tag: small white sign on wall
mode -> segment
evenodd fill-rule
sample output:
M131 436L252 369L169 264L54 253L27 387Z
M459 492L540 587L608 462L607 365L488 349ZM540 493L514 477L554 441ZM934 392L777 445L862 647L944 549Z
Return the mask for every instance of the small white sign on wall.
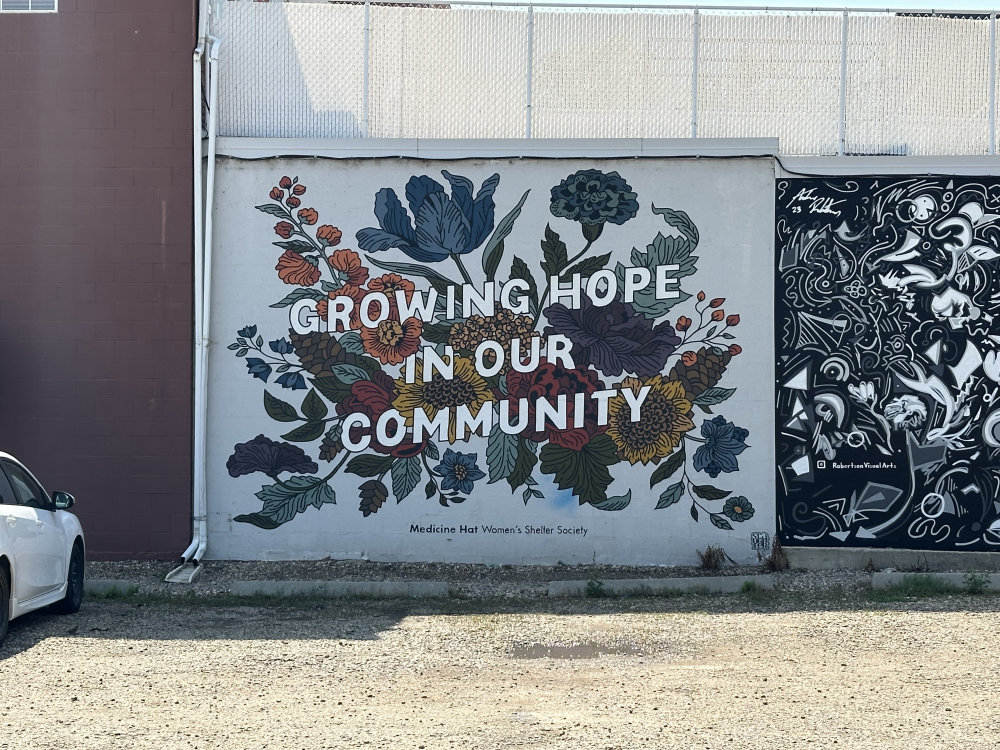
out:
M216 205L208 453L210 557L241 559L356 558L497 563L690 564L707 545L718 545L739 562L755 561L774 528L772 202L773 166L770 160L485 159L460 161L273 159L220 164Z

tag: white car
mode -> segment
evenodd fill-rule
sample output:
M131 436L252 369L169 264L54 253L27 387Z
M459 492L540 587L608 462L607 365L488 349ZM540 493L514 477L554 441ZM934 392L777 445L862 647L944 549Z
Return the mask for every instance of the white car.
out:
M28 612L47 606L60 613L73 613L79 610L83 594L85 549L82 528L76 516L67 510L75 504L73 496L65 492L55 492L50 496L32 474L13 456L0 451L0 644L6 636L9 621Z

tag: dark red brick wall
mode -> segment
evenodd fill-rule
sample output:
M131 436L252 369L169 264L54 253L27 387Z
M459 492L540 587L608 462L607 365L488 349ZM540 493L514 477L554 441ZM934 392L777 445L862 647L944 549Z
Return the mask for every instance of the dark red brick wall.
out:
M0 448L23 459L49 489L65 489L76 496L91 559L175 558L190 540L191 488L192 210L192 51L195 44L196 6L195 0L59 0L58 14L0 14Z

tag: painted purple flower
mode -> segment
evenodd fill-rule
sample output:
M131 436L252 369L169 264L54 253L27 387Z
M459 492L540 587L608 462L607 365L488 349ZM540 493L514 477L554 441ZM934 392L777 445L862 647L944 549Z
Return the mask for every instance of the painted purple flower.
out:
M573 343L571 354L576 363L588 363L608 376L617 376L625 372L647 378L661 373L669 356L674 352L681 340L668 320L654 326L652 320L636 313L632 305L616 299L602 307L597 307L587 295L582 294L580 308L575 310L558 303L552 305L544 311L550 325L543 330L546 337L555 333L567 336Z
M748 430L739 427L719 415L701 425L701 434L706 440L695 452L693 463L695 470L704 471L714 478L721 472L733 472L739 469L736 457L748 447L745 442L749 434Z
M287 443L276 442L260 434L250 441L234 445L234 452L227 461L227 466L230 476L234 477L261 472L273 479L283 472L291 472L303 474L315 474L318 470L317 464L309 458L301 448Z
M441 490L454 490L460 493L467 494L472 492L475 481L486 476L484 472L477 465L478 454L455 452L450 449L446 449L441 461L434 469L434 472L442 477Z

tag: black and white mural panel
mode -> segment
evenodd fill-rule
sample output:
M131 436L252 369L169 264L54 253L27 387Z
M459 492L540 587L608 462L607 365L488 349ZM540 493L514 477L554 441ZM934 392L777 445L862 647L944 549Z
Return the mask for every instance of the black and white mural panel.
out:
M776 186L776 450L779 539L793 545L893 547L948 550L991 550L1000 548L1000 289L997 278L1000 249L1000 179L893 177L779 179Z

